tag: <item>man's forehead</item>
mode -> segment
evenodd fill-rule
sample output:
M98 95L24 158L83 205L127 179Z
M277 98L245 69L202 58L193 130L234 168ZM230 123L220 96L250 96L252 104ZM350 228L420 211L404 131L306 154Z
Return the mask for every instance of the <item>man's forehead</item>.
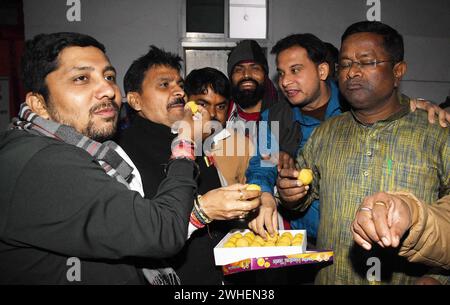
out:
M150 76L155 79L164 79L177 80L182 80L182 78L180 72L175 68L169 66L161 65L157 65L150 67L146 72L147 76L151 75Z
M389 55L385 47L384 43L384 39L382 35L376 33L366 32L362 32L353 34L347 37L342 43L340 55L350 52L357 54L361 54L386 53L386 55Z
M57 61L59 68L63 68L66 73L74 69L88 69L95 70L96 68L105 69L112 66L108 58L105 53L99 49L95 47L76 47L73 46L64 48L59 54Z
M209 84L207 88L204 88L203 92L200 94L192 94L188 97L190 98L201 99L208 102L213 100L214 99L218 100L219 102L217 103L227 102L227 100L225 97L218 93L214 91L212 87Z
M290 67L298 65L304 65L308 63L310 63L314 64L314 63L309 57L306 49L301 46L297 45L294 45L280 52L276 57L276 64L278 69L282 66L286 66Z
M348 47L352 47L356 45L360 46L367 45L373 45L381 47L383 47L383 36L379 34L370 32L361 32L359 33L355 33L350 35L344 40L342 44L342 48Z

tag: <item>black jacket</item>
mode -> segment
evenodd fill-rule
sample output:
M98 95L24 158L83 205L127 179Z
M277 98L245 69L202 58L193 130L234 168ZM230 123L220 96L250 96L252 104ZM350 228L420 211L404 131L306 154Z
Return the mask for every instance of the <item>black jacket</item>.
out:
M157 196L151 200L143 199L137 192L131 191L108 175L87 152L74 146L46 137L31 135L23 131L14 130L0 134L0 284L143 284L143 278L133 264L134 258L147 257L159 258L172 256L183 247L187 233L189 215L192 208L192 198L196 190L193 163L185 160L176 161L169 167L167 178L162 179ZM80 258L80 282L69 282L67 276L73 264L67 265L69 257Z
M139 116L135 117L129 128L123 131L119 137L118 142L127 153L140 172L146 197L150 198L156 194L158 186L163 176L162 170L171 153L170 146L176 135L172 134L169 128L164 125L154 123ZM180 253L171 259L171 264L179 276L182 284L221 284L223 275L219 267L215 267L213 251L214 247L226 233L229 228L227 222L215 221L206 227L195 232L188 241ZM203 194L213 189L221 186L215 166L207 167L202 157L198 157L196 161L200 168L200 176L198 182L198 193Z

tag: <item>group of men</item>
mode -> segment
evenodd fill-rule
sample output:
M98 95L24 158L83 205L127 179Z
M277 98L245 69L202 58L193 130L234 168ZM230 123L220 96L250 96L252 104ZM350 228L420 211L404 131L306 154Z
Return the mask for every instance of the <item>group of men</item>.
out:
M154 46L131 64L124 77L124 89L131 112L130 126L115 136L121 100L115 70L106 56L104 46L90 36L74 33L42 34L27 42L22 67L27 94L18 118L13 120L12 129L2 134L0 140L1 188L0 283L8 283L221 284L226 282L220 269L214 265L213 248L230 229L248 227L262 236L275 233L279 226L278 207L283 206L290 214L292 228L306 229L318 248L334 250L334 263L323 267L316 278L318 284L366 284L367 258L375 256L381 260L381 283L445 282L446 276L440 272L450 266L444 235L448 235L450 178L448 113L439 111L440 124L431 124L436 108L429 103L411 100L398 91L399 82L406 71L402 37L392 28L379 22L360 22L349 26L342 38L335 83L328 45L312 34L289 35L276 43L272 50L276 57L280 95L270 79L266 56L256 41L244 39L230 52L227 75L210 67L194 70L183 80L181 73L181 58ZM311 168L314 174L312 185L305 186L297 179L299 168ZM68 260L74 257L80 261L79 279L70 278ZM249 122L259 122L258 132L248 132L235 126ZM197 102L201 116L194 115L185 104L189 100ZM431 271L423 263L411 264L397 254L441 268ZM246 190L246 183L259 184L261 191ZM194 127L200 122L214 127L207 131ZM279 132L261 129L279 122ZM352 109L343 113L343 97Z

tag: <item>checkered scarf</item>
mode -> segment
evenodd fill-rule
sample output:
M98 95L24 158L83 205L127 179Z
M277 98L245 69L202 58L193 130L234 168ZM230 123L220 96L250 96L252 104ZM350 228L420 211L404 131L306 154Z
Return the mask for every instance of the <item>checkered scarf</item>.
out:
M97 142L79 133L72 127L49 120L44 119L36 114L23 102L19 112L19 117L12 120L12 129L20 129L36 135L50 137L78 147L86 151L97 160L107 174L128 187L128 181L132 176L132 167L126 163L114 149L118 146L115 142L109 141L102 143Z
M133 168L121 158L119 154L114 150L118 146L114 141L109 141L102 143L97 142L79 133L72 127L49 120L44 119L36 114L23 102L19 112L19 117L12 120L12 129L20 129L36 135L50 137L78 147L84 150L94 157L108 175L114 178L119 182L130 188L128 183L132 177L132 172ZM151 285L180 285L180 280L176 273L170 266L166 268L154 269L143 268L142 270L144 275Z

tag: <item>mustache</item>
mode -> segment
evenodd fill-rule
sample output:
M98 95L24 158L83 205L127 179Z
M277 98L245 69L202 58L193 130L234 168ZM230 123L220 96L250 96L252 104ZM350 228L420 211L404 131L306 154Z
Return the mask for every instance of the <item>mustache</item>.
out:
M181 105L185 105L185 100L182 98L176 98L176 99L168 103L167 108L169 108L176 105L181 104Z
M117 113L119 110L119 108L117 104L110 100L109 101L105 101L95 105L92 108L91 106L90 112L91 114L104 109L111 108L113 108Z

